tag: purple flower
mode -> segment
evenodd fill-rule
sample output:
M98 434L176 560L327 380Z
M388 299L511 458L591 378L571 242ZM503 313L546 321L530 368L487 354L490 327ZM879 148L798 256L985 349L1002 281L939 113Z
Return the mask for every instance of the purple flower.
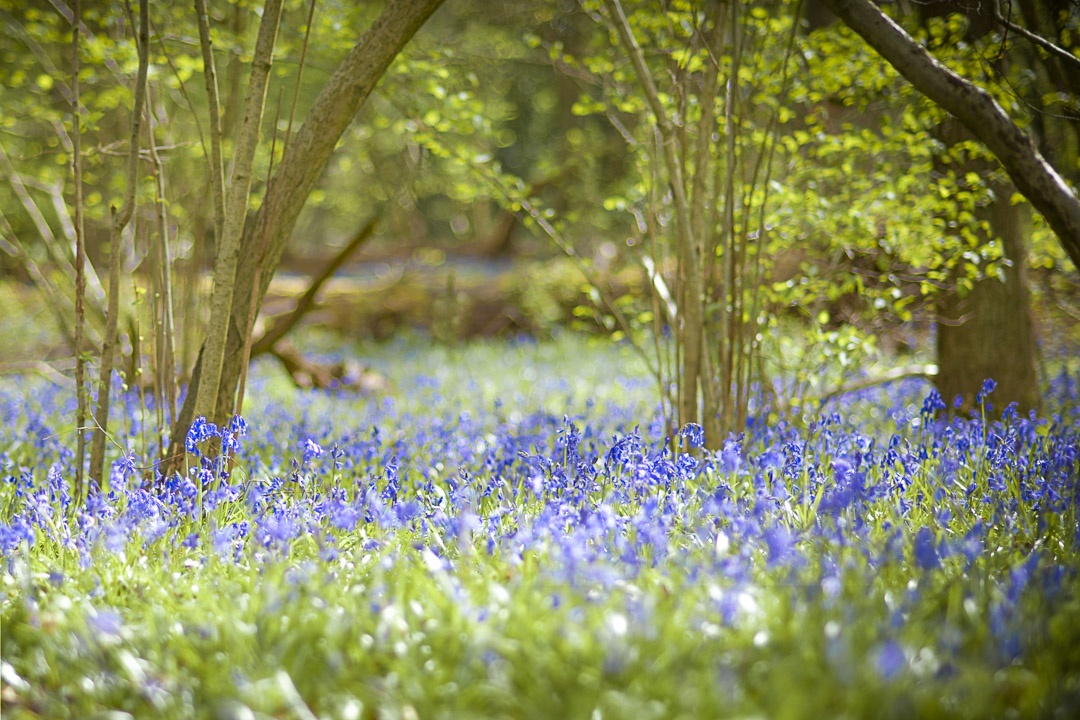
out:
M323 453L323 448L309 437L305 442L303 457L304 462L307 462L314 458L321 456Z
M774 565L786 559L791 552L794 546L794 538L788 529L781 526L768 529L763 533L763 537L766 543L768 554L768 562L770 566Z
M120 616L116 613L110 610L94 611L87 616L87 623L96 636L100 638L106 636L118 637L123 627L123 622Z
M916 564L921 570L928 571L940 567L940 562L934 539L934 534L928 527L923 527L917 532L914 543L914 555Z
M676 462L676 470L682 478L688 478L692 476L698 465L697 459L690 455L684 453L679 456Z
M874 655L873 664L879 675L886 680L894 677L906 667L907 661L902 647L896 641L889 641L879 646Z
M687 441L690 447L695 448L703 447L705 442L704 432L702 426L696 423L688 423L680 431L679 436Z
M229 424L229 430L235 437L239 438L246 437L248 430L248 426L246 421L242 416L236 415L231 420Z
M207 422L205 417L201 416L193 421L189 429L185 442L185 447L188 453L199 455L198 446L211 437L218 436L220 432L215 424Z
M743 463L738 442L729 438L724 444L723 450L720 454L720 469L726 474L732 474L738 472Z
M223 452L236 454L241 448L238 436L229 430L223 430L221 434Z
M921 414L928 416L933 416L936 410L945 410L946 406L939 392L934 388L924 400L921 412Z

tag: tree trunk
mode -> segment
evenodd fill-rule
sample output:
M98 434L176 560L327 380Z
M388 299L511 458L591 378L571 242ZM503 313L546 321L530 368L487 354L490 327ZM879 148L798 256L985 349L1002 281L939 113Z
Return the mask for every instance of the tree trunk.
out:
M244 119L238 138L225 209L225 215L217 249L210 321L204 345L204 371L197 386L195 408L196 416L205 416L221 423L233 410L233 396L231 391L220 393L220 383L230 312L232 305L243 230L251 184L254 159L258 144L269 76L283 2L279 0L267 0L260 24L246 101ZM224 413L214 412L221 405L226 408Z
M989 223L991 234L1001 240L1005 256L1012 264L1004 270L1004 283L996 278L981 279L965 298L951 291L939 302L939 320L937 326L937 358L939 371L936 383L946 403L951 405L957 396L963 397L963 407L971 409L985 379L994 379L998 384L990 400L997 415L1011 402L1017 402L1022 412L1039 406L1036 354L1036 337L1032 321L1026 276L1026 260L1022 208L1009 202L1014 188L1007 183L993 186L994 199L988 206L978 209L976 217Z
M136 186L138 178L139 144L148 69L149 23L148 0L140 0L139 13L140 18L138 41L139 66L136 80L134 104L132 117L124 204L118 212L113 206L110 239L111 256L106 324L103 340L94 432L90 460L90 478L97 482L102 493L108 491L108 476L104 474L104 454L110 407L111 377L114 363L119 307L121 242L123 233L134 211Z
M77 398L75 476L75 503L80 507L84 498L85 478L86 434L84 428L88 411L88 395L85 380L85 358L83 354L85 318L84 303L86 283L85 278L85 237L83 213L83 170L81 148L80 83L79 79L80 59L80 42L79 21L81 17L80 0L75 0L73 7L72 34L72 120L73 124L72 141L74 188L73 209L74 227L76 238L75 281L75 377Z
M605 0L606 7L624 48L632 63L639 83L650 106L656 128L662 139L664 161L674 200L677 250L679 270L679 341L682 348L682 358L678 386L679 425L701 422L699 383L709 382L712 378L702 378L703 330L703 288L701 239L694 237L693 221L683 171L684 163L675 127L665 111L640 46L633 33L619 0Z
M214 209L214 232L216 247L220 247L225 215L225 195L224 166L222 150L222 127L215 58L205 0L195 0L195 7L200 38L200 44L204 65L204 78L208 101L210 125L211 155L209 162L210 186Z
M306 199L325 169L337 143L359 109L394 58L443 0L392 0L356 45L338 66L319 94L305 121L291 142L268 188L264 202L253 221L245 229L237 272L218 394L218 415L228 414L224 399L231 400L239 378L242 362L243 334L251 327L250 319L264 296ZM183 457L185 437L194 415L194 393L189 391L171 436L169 458L164 467L166 473L174 471ZM192 373L191 387L197 387L200 381L204 347ZM260 285L252 291L257 274Z

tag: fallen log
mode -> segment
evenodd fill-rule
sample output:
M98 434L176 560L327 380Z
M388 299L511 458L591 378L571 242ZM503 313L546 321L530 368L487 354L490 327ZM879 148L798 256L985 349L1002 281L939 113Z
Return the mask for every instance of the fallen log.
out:
M369 369L354 361L341 361L334 363L329 363L308 357L286 340L276 344L267 352L279 360L297 387L303 389L336 389L351 390L366 394L384 393L390 385L382 374Z

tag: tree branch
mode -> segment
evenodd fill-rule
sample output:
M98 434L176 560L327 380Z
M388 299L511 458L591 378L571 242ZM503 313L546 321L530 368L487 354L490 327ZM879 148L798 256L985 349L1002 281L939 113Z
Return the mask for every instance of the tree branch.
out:
M1023 37L1053 55L1072 64L1075 70L1080 69L1080 59L1049 40L1013 22L1003 15L999 3L995 0L992 9L994 19L1003 27Z
M1061 176L1040 153L1029 135L1017 126L986 90L960 76L937 60L898 25L868 0L821 0L824 4L857 33L921 93L954 116L997 157L1017 188L1042 215L1055 233L1076 267L1080 270L1080 200Z

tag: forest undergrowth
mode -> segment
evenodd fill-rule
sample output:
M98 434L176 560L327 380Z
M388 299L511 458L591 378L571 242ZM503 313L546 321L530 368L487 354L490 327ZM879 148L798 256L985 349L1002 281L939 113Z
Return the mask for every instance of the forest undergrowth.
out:
M1080 708L1079 381L1063 372L1048 383L1042 414L994 413L993 381L987 380L975 411L955 417L926 381L908 380L842 396L796 422L770 419L768 407L755 406L748 431L707 452L699 426L684 427L671 454L650 381L636 361L617 347L564 337L552 342L484 342L451 349L397 341L374 353L371 362L394 380L383 397L291 389L272 364L257 364L243 420L192 426L188 475L154 479L151 459L166 435L138 392L122 393L112 438L111 490L72 502L74 393L37 376L0 379L0 621L4 717L324 717L790 717L1069 716Z

